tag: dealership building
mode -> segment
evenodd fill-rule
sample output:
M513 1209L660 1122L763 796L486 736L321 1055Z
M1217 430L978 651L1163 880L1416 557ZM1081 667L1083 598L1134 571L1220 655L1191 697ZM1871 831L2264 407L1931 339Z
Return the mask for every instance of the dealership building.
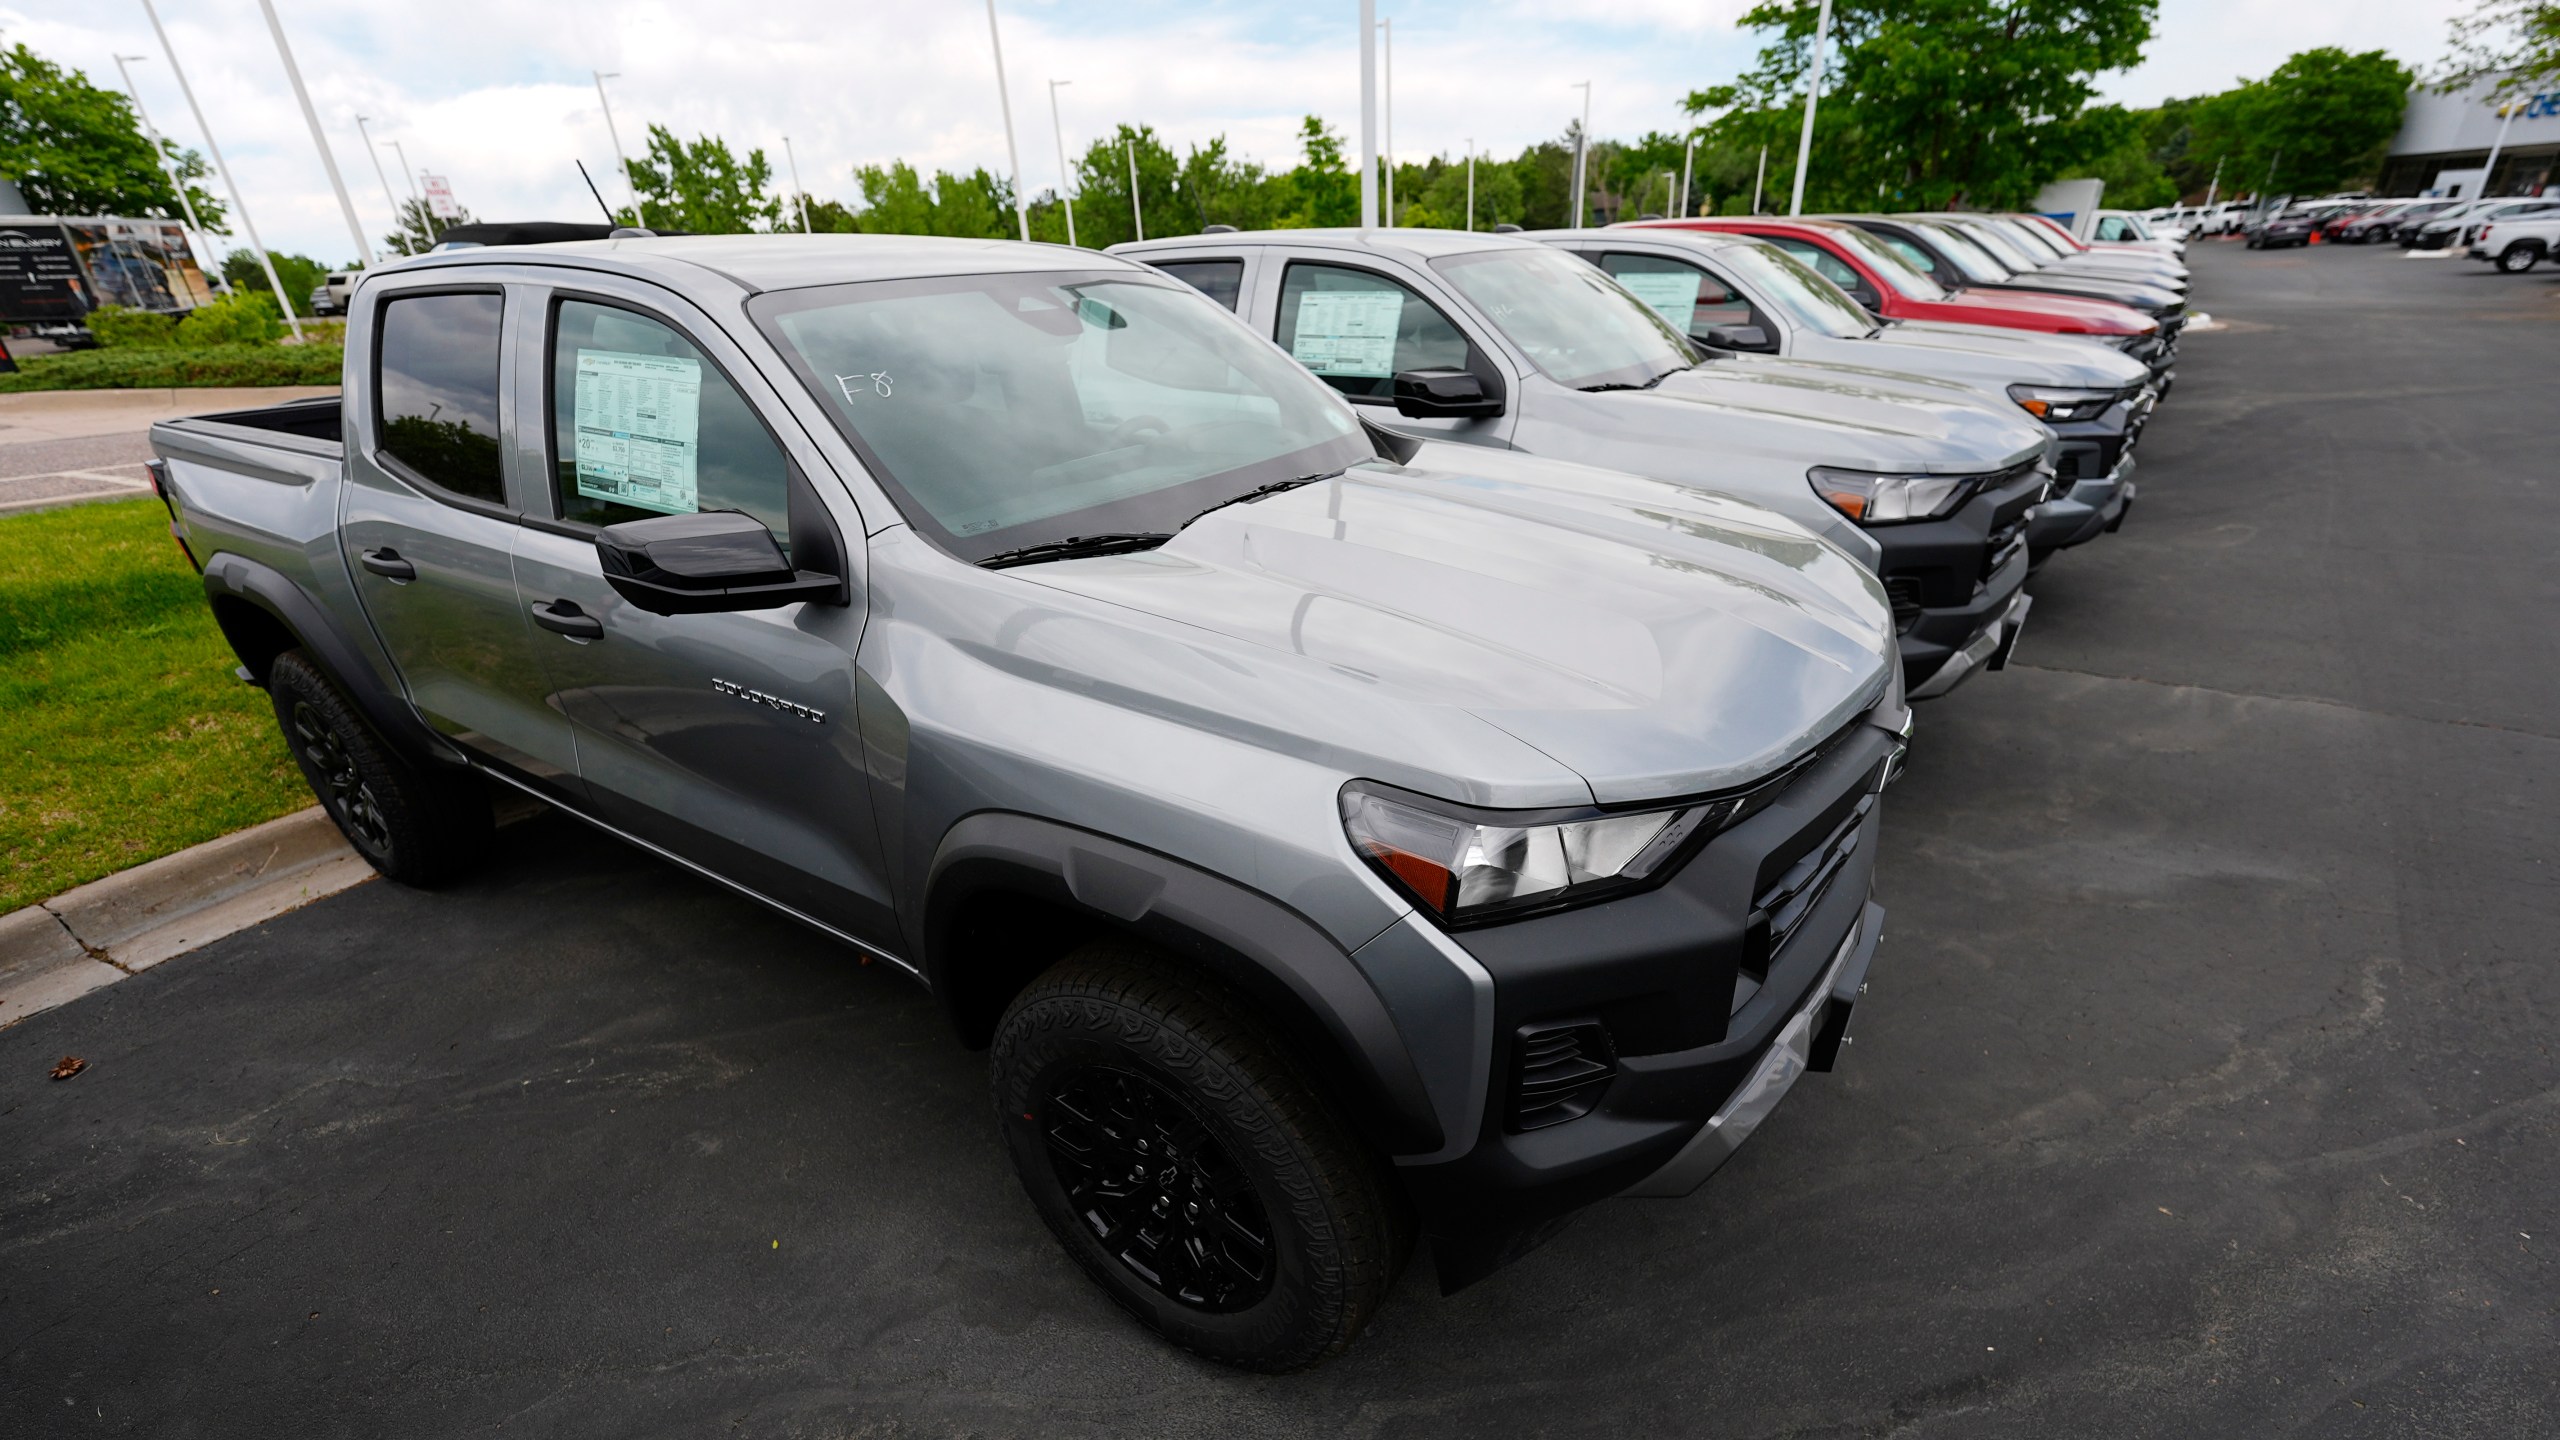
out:
M2521 107L2508 125L2503 145L2498 145L2501 118L2491 92L2497 83L2492 78L2448 95L2423 86L2411 92L2402 124L2378 176L2376 193L2387 196L2446 195L2466 198L2481 195L2534 195L2560 181L2560 87L2508 97ZM2498 150L2496 170L2483 188L2481 172L2494 145Z

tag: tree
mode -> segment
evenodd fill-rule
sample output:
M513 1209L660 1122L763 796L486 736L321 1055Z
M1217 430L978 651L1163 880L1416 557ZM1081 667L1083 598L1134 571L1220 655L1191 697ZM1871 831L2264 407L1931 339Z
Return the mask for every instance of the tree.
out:
M631 162L631 182L640 196L642 223L649 228L702 234L745 233L776 228L780 214L779 198L769 191L773 171L760 147L739 159L719 136L701 136L687 144L660 125L650 125L647 155Z
M399 201L395 229L384 236L385 245L399 255L421 254L432 248L444 231L458 225L473 223L473 218L467 208L456 206L457 214L449 219L440 219L432 215L423 199Z
M2530 90L2560 78L2560 0L2476 0L2472 12L2452 22L2453 63L2437 88L2450 92L2491 76L2500 77L2493 93L2498 99Z
M937 235L971 238L1013 238L1016 232L1009 185L980 167L965 177L937 171L929 187L914 168L902 160L886 166L868 166L856 172L865 206L857 218L860 230L873 233ZM819 206L812 205L812 226L817 228Z
M2190 124L2190 149L2196 156L2226 159L2225 190L2262 189L2275 194L2321 193L2373 173L2400 124L2413 74L2380 50L2354 55L2331 46L2297 53L2266 78L2193 103Z
M29 204L39 213L183 219L183 210L162 163L174 164L203 223L219 229L225 212L213 196L191 182L209 172L200 156L163 139L156 151L125 96L93 86L81 71L65 71L21 44L0 53L0 172L13 180Z
M2047 180L2076 173L2124 143L2129 119L2119 110L2091 107L2096 76L2136 65L2152 32L2157 0L1835 0L1822 102L1816 110L1815 161L1806 194L1812 208L1942 208L1958 202L1986 206L2023 206ZM1707 130L1731 146L1770 146L1770 191L1783 196L1790 184L1818 0L1764 0L1743 17L1744 26L1772 33L1753 70L1732 84L1695 92L1687 100L1689 114L1727 109Z
M326 279L330 268L309 257L270 250L269 257L297 314L308 313L308 295ZM256 252L245 247L233 249L225 257L221 267L223 276L237 292L270 293L270 288L264 269L259 263Z

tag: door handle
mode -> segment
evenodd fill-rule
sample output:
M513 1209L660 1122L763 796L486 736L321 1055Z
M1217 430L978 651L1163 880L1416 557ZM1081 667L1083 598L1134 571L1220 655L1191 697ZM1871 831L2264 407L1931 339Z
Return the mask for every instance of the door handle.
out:
M601 620L585 614L575 602L564 598L548 602L536 602L530 608L536 624L572 640L583 642L602 638L604 631Z
M386 546L360 552L360 560L366 570L399 583L412 581L417 577L414 565L401 557L395 549Z

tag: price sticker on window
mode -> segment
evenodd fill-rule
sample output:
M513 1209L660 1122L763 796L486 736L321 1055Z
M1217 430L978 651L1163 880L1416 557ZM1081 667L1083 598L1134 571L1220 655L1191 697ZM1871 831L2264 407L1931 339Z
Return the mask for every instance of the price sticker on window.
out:
M1615 277L1622 286L1659 314L1683 335L1689 333L1696 314L1699 285L1696 272L1682 271L1643 271L1619 274Z
M1394 374L1394 355L1404 301L1401 291L1311 291L1301 294L1290 351L1294 358L1320 376L1379 378Z
M694 359L581 348L578 352L574 381L576 489L581 496L668 514L691 514L698 509L701 361Z

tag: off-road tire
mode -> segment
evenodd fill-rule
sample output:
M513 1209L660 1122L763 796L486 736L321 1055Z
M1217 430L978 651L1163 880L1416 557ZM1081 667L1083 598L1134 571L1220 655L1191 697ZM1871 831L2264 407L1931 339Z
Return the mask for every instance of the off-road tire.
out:
M2503 273L2518 274L2529 272L2540 259L2540 252L2531 246L2519 244L2508 247L2496 259L2496 268Z
M463 876L485 857L493 824L486 788L476 776L402 759L364 720L344 694L298 649L279 656L270 669L268 690L288 747L318 800L358 853L382 875L408 885L432 888Z
M1039 1213L1071 1255L1120 1306L1176 1345L1224 1363L1274 1373L1302 1369L1345 1349L1361 1332L1413 1250L1414 1228L1409 1208L1382 1158L1371 1152L1237 1001L1192 977L1154 951L1114 939L1085 945L1036 980L1011 1003L995 1034L990 1062L994 1098L1019 1177ZM1077 1165L1052 1158L1053 1137L1078 1132L1072 1099L1097 1074L1159 1086L1199 1128L1174 1143L1177 1151L1197 1137L1214 1143L1260 1208L1269 1242L1267 1291L1220 1313L1151 1285L1127 1259L1147 1243L1124 1228L1107 1245L1067 1188Z

